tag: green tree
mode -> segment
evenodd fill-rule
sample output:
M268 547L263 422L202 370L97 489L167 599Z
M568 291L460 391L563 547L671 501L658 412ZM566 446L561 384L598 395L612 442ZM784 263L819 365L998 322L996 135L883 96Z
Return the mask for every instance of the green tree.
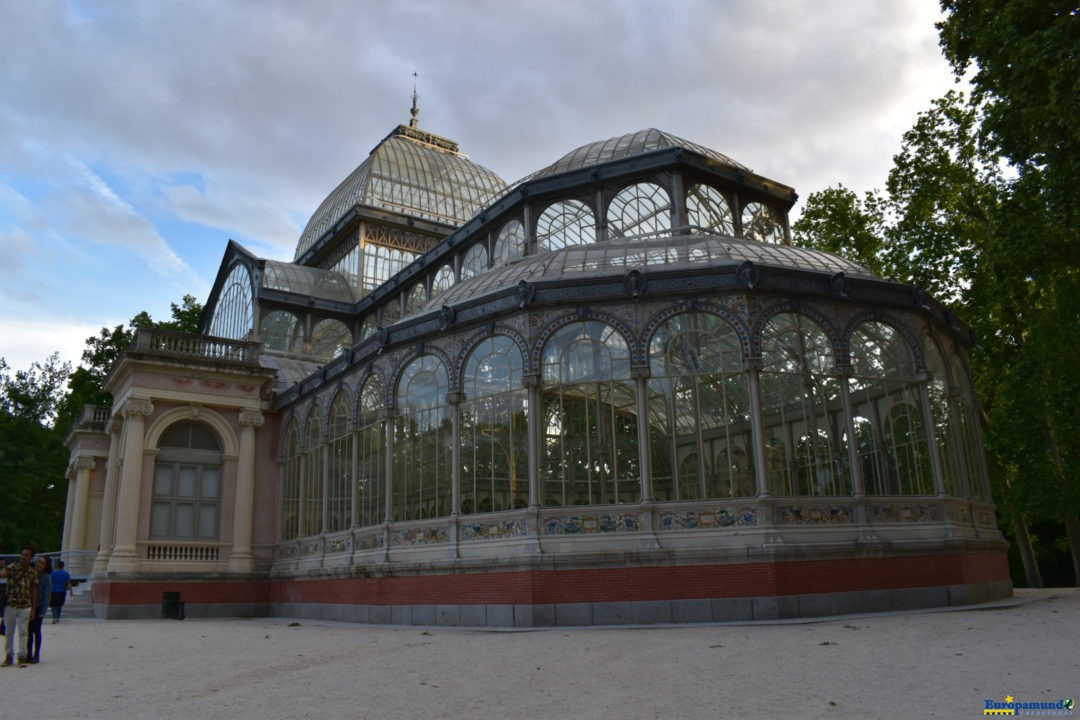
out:
M25 542L44 550L59 547L66 495L65 469L69 460L54 422L70 367L68 363L60 363L58 354L53 354L43 363L35 363L27 370L13 372L4 359L0 357L0 549L9 552L17 551Z

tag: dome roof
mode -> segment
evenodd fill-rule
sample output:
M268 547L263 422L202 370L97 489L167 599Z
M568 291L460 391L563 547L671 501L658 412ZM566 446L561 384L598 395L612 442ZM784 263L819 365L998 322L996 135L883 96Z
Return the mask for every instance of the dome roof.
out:
M727 166L748 171L749 169L731 158L708 148L682 139L663 131L652 128L584 145L568 153L554 163L521 179L517 184L561 173L667 148L683 148L707 157Z
M367 206L419 219L455 226L463 224L492 201L506 189L506 183L493 172L475 163L459 152L457 142L401 124L377 146L370 154L323 202L311 217L300 238L295 255L297 261L356 206Z
M578 279L621 274L632 269L665 271L706 267L737 267L748 260L758 266L813 271L831 275L841 272L850 277L877 279L875 275L861 265L825 251L716 235L700 234L648 238L616 239L584 245L572 246L541 254L525 256L477 276L461 281L428 302L423 312L489 294L525 281L533 283L574 277Z

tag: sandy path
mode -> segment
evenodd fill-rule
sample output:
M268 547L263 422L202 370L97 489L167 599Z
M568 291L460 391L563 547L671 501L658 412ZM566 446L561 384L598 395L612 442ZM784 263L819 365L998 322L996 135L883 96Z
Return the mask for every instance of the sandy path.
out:
M1018 591L1019 604L989 609L850 617L820 622L510 631L373 626L289 620L71 621L45 626L43 663L29 668L0 670L0 714L3 718L216 719L266 720L301 718L671 718L790 717L839 718L982 717L983 701L1013 694L1018 700L1043 701L1080 696L1080 590Z

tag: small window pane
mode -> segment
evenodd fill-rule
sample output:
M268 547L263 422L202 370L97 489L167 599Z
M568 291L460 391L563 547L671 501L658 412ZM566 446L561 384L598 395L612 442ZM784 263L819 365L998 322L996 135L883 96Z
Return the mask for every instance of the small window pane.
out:
M188 503L177 503L175 511L175 529L174 536L180 538L190 538L194 536L194 523L195 519L194 510L194 504Z
M173 467L168 465L157 465L155 468L154 487L153 491L155 495L163 496L172 495L173 491Z
M201 493L201 497L206 498L217 498L219 495L219 472L218 468L204 466L202 476Z
M182 497L194 497L196 493L196 468L193 466L180 466L176 494Z
M166 537L170 535L169 521L170 519L170 503L166 502L154 502L152 506L151 523L151 536L156 537Z
M216 505L202 504L199 509L199 531L198 535L200 538L213 539L217 537L218 515Z

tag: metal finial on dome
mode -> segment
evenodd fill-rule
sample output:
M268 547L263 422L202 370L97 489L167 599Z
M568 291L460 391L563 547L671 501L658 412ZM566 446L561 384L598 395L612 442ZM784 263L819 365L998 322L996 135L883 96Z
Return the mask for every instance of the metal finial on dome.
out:
M416 84L416 80L418 76L418 73L414 71L413 76L414 80L414 84L412 100L410 127L414 128L418 127L418 118L419 112L418 101L419 97L417 91Z

